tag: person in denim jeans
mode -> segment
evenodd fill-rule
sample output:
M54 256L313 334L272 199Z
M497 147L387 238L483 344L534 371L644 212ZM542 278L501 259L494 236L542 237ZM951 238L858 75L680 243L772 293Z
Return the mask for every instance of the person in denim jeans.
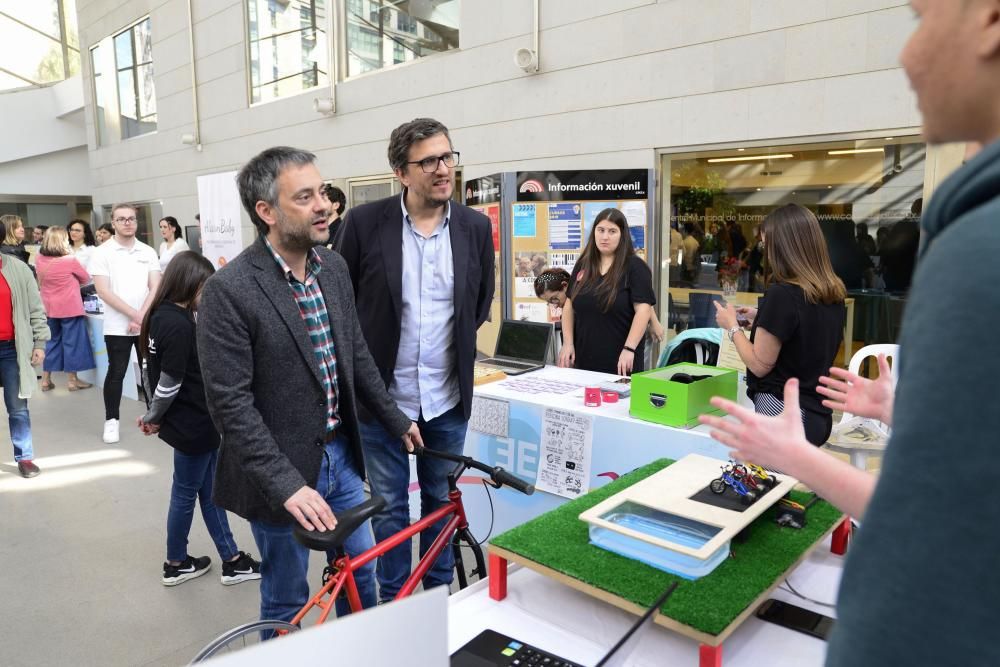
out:
M252 158L238 173L237 183L243 205L261 236L207 281L199 311L198 344L209 409L222 437L215 488L216 503L248 519L262 557L260 618L289 621L308 600L308 550L294 539L293 527L297 523L307 530L333 530L337 514L362 502L365 470L356 407L362 399L388 431L409 445L422 443L417 426L397 408L382 382L359 327L348 271L341 257L320 245L327 241L330 206L312 153L287 147L273 147ZM373 565L354 573L364 606L375 604ZM367 523L356 530L345 543L346 552L354 557L374 543Z
M19 473L27 479L36 476L41 472L33 460L34 456L29 412L27 402L37 384L35 367L43 364L45 343L51 337L37 284L29 267L14 256L3 254L0 258L0 381L3 385L4 402L8 415L9 428ZM1 216L0 221L0 238L5 237L7 219L17 216Z
M459 154L452 146L447 127L434 119L419 118L398 126L391 134L388 151L389 163L404 189L401 194L351 209L337 247L351 272L361 327L386 387L403 412L418 424L429 449L461 454L471 410L476 333L489 314L494 292L494 253L491 225L485 215L451 200ZM363 414L362 434L372 493L386 498L388 507L373 519L375 538L382 541L409 524L409 460L400 450L399 438ZM447 502L447 474L455 464L421 457L417 461L422 517ZM411 551L409 539L379 559L377 570L382 602L395 598L411 571ZM424 588L450 584L453 577L453 551L445 549L422 580ZM445 523L444 519L420 535L420 554L424 555Z
M222 584L229 585L260 578L259 563L236 547L224 510L214 504L212 494L220 438L208 413L196 347L195 318L204 282L215 272L210 261L192 252L182 252L174 257L156 291L141 326L139 348L143 363L144 386L151 388L147 398L148 412L136 421L145 436L156 434L174 449L174 471L167 522L167 559L163 566L162 584L173 586L206 573L212 565L209 557L192 557L187 553L188 539L196 502L200 503L203 518L222 562Z

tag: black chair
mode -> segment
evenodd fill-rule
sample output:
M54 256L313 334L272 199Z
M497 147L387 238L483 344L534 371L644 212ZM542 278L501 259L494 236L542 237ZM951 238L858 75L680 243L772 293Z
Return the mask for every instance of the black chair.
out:
M689 296L689 320L692 328L706 328L717 327L716 316L716 311L714 306L714 302L724 302L723 296L719 295L707 293L691 292Z

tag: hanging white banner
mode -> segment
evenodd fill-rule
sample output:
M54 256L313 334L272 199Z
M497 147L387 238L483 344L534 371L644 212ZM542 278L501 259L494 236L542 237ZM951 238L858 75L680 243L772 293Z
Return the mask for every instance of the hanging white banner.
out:
M197 182L201 229L202 251L205 257L209 259L217 269L223 266L239 254L243 248L243 242L240 215L241 205L236 182L237 171L199 176Z

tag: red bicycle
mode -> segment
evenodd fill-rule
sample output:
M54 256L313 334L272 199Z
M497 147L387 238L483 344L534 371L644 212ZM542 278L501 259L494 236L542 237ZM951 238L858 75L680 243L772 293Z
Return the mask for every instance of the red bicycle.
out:
M355 571L443 519L448 520L394 599L404 598L412 594L428 570L449 544L453 550L458 586L465 589L468 583L461 549L463 545L472 550L476 566L471 574L482 580L486 575L486 566L481 546L471 534L458 482L467 468L484 472L495 488L506 486L530 496L535 487L499 467L490 466L467 456L448 454L417 446L413 454L456 462L456 467L448 476L448 502L430 514L357 556L351 557L344 551L343 543L351 534L385 507L386 501L380 496L375 496L355 507L338 514L336 528L330 531L308 531L300 526L295 526L294 535L299 542L310 549L326 552L333 551L335 555L323 572L322 587L303 607L290 622L266 620L255 621L230 630L214 640L195 656L192 664L206 660L223 652L244 647L253 639L264 636L282 635L299 630L303 619L315 608L321 609L316 623L324 623L340 597L345 595L352 612L362 611L362 607L354 575Z

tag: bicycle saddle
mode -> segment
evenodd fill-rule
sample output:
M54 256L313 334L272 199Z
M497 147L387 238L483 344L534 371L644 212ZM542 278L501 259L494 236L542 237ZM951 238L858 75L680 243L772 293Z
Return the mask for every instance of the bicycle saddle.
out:
M384 509L386 505L385 499L380 496L374 496L359 505L337 514L337 526L331 531L308 531L299 524L294 525L294 537L301 544L312 550L323 551L336 551L350 535L367 520Z

